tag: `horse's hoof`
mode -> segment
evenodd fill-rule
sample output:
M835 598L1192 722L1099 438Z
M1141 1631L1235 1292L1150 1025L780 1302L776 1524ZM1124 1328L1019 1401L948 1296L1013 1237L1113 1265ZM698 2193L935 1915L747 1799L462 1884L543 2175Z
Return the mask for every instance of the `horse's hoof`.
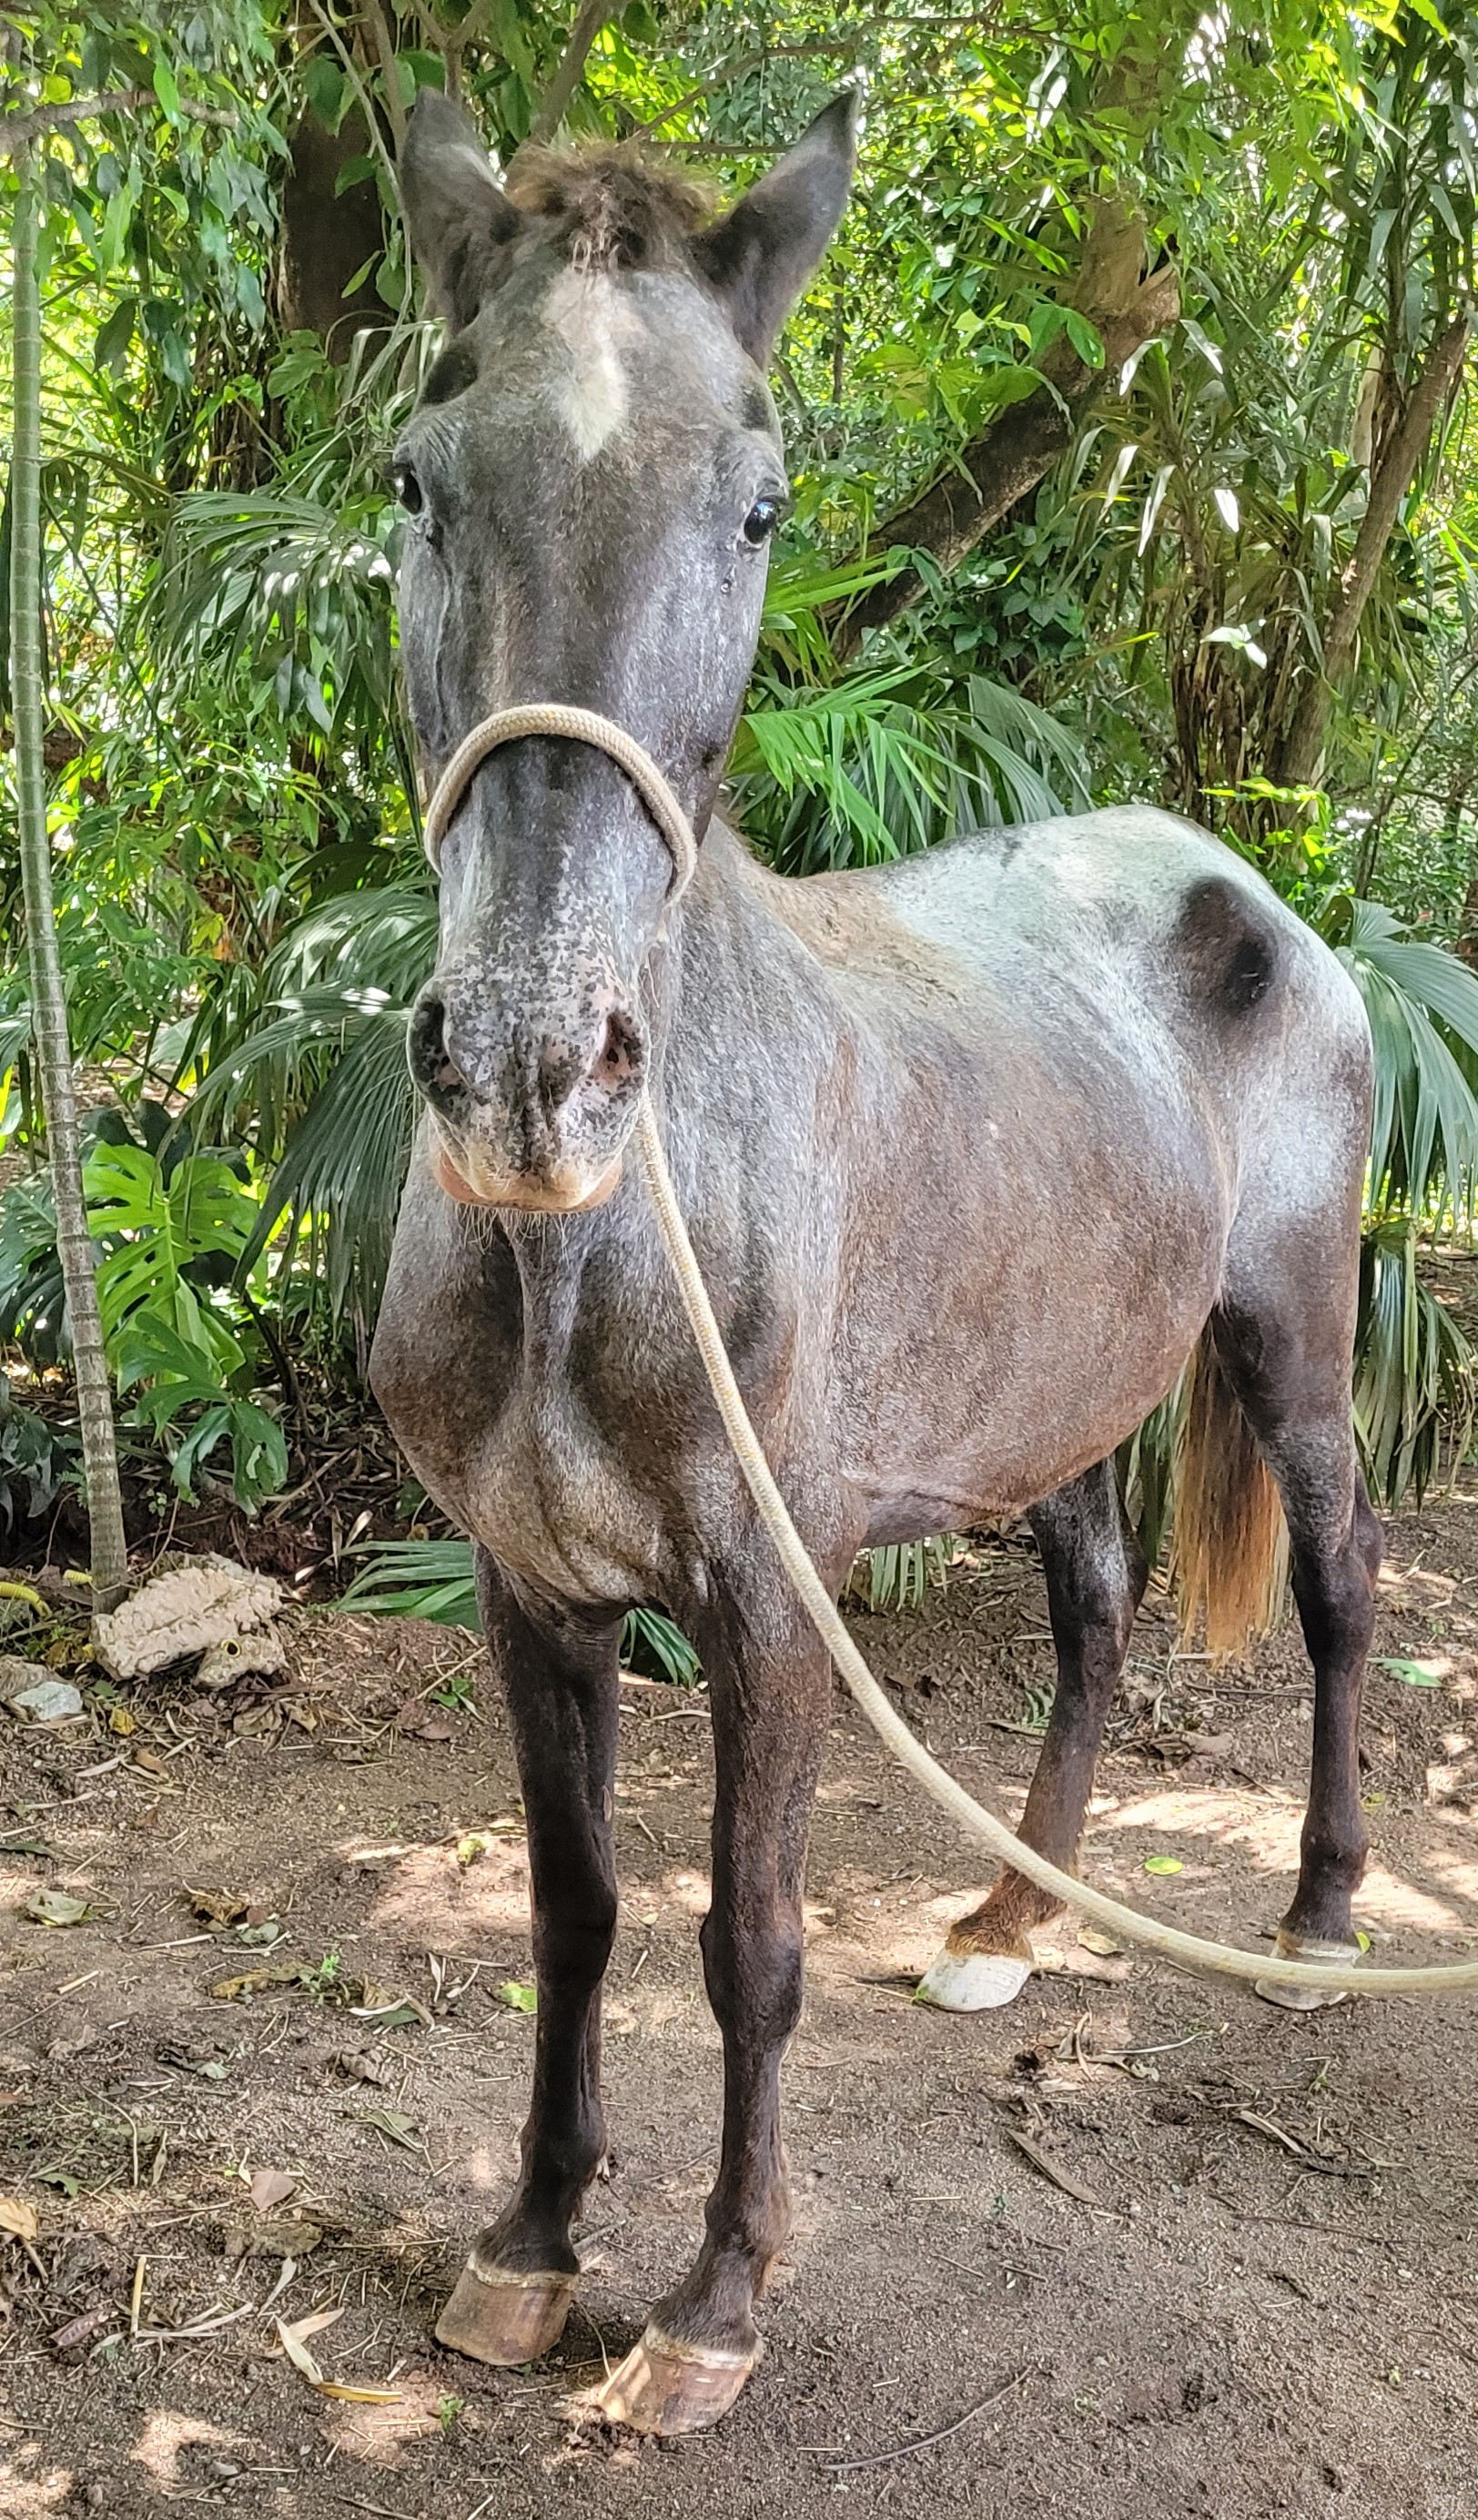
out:
M705 2431L729 2412L760 2358L761 2346L746 2354L724 2353L676 2340L651 2326L586 2403L592 2410L608 2423L624 2425L644 2434L670 2437Z
M435 2326L438 2342L468 2357L495 2366L518 2366L542 2358L561 2336L572 2301L576 2277L571 2274L519 2272L480 2268L474 2255L467 2264Z
M1285 1928L1279 1927L1274 1948L1277 1957L1309 1963L1356 1964L1363 1955L1358 1945L1290 1935ZM1254 1992L1266 2002L1295 2012L1310 2012L1339 2004L1347 2000L1344 1992L1315 1988L1303 1988L1261 1979L1254 1982Z
M968 2013L1004 2007L1015 1999L1033 1972L1034 1961L1014 1954L956 1953L946 1945L930 1965L918 1987L916 2000L952 2012Z

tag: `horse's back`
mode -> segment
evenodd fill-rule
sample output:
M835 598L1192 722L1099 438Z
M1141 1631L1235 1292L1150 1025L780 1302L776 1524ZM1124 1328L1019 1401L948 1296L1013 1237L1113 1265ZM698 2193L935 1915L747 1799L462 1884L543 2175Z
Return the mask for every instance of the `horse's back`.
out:
M1091 1027L1103 1047L1207 1069L1224 1088L1285 1078L1294 1095L1323 1075L1358 1114L1369 1062L1368 1027L1358 990L1337 958L1235 851L1184 819L1150 806L1125 806L1021 826L991 828L888 865L779 887L784 918L843 982L887 1001L886 1022L906 1026L915 1014L975 1034L1039 1033L1045 1045L1065 1028Z

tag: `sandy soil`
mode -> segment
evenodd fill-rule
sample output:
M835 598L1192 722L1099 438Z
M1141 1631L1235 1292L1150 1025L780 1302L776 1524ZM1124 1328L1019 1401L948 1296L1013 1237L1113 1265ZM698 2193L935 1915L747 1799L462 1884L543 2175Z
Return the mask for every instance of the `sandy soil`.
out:
M624 1904L607 2018L613 2173L590 2200L582 2306L547 2368L493 2374L438 2350L429 2327L469 2234L511 2179L532 2024L500 1994L529 1975L524 1858L508 1741L473 1641L445 1630L300 1614L288 1684L245 1683L223 1702L157 1683L63 1737L0 1724L0 2192L38 2215L35 2240L0 2239L0 2508L8 2517L161 2509L426 2520L609 2514L1005 2513L1467 2520L1478 2504L1478 2161L1472 2016L1454 2003L1284 2016L1229 1988L1080 1947L1072 1926L1013 2010L963 2022L912 2007L907 1985L980 1881L977 1867L837 1704L811 1860L809 2004L786 2073L796 2233L764 2315L770 2354L736 2414L709 2439L664 2449L571 2426L564 2401L620 2352L694 2248L715 2150L719 2059L695 1953L711 1786L703 1701L632 1685L618 1806ZM1287 1898L1311 1724L1305 1673L1290 1634L1234 1676L1172 1657L1172 1628L1150 1605L1100 1778L1088 1860L1095 1877L1181 1921L1255 1943ZM1478 1496L1394 1526L1380 1640L1366 1734L1374 1857L1360 1915L1382 1958L1478 1951ZM1017 1812L1051 1668L1041 1583L1027 1549L986 1552L918 1616L860 1621L864 1644L917 1724L971 1786ZM340 2310L308 2346L337 2385L393 2392L388 2404L325 2397L280 2352L275 2321ZM25 1912L42 1889L93 1903L82 1921L50 1927ZM253 1969L291 1968L243 2002L210 1992ZM191 1890L242 1921L203 1919Z

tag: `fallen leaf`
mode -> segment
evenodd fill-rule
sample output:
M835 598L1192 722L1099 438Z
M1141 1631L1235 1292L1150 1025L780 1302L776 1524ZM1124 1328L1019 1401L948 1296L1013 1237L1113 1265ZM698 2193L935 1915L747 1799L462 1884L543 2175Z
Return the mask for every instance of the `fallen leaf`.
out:
M1005 2132L1032 2165L1064 2193L1089 2206L1099 2206L1101 2199L1027 2136L1013 2128L1007 2128Z
M109 1716L109 1731L116 1736L127 1737L137 1730L137 1720L130 1710L120 1705L112 1707Z
M402 1733L433 1742L449 1740L454 1737L455 1728L439 1710L421 1699L415 1699L400 1707L393 1720Z
M326 2062L349 2078L377 2087L387 2086L393 2078L388 2059L380 2057L372 2051L333 2050Z
M424 2141L416 2122L404 2113L387 2108L373 2107L367 2110L350 2113L354 2122L380 2132L396 2144L418 2152L424 2150Z
M1180 1859L1164 1855L1156 1855L1145 1859L1143 1868L1146 1873L1162 1876L1177 1875L1183 1872L1184 1865Z
M460 1868L466 1868L488 1852L501 1840L523 1834L522 1823L514 1819L503 1818L492 1821L487 1826L467 1831L456 1840L455 1859Z
M0 2230L28 2243L36 2240L39 2230L39 2222L36 2208L26 2200L13 2197L0 2196Z
M1372 1657L1376 1667L1386 1671L1408 1686L1429 1689L1438 1688L1449 1674L1451 1666L1446 1657L1427 1661L1402 1657Z
M361 1981L350 1981L347 1990L351 1998L349 2008L355 2017L372 2021L379 2027L408 2026L415 2024L427 2027L431 2026L431 2015L417 2000L407 1995L390 1993Z
M501 1983L496 1990L497 1999L510 2008L521 2013L532 2014L537 2010L537 1991L533 1984L515 1981L509 1981Z
M309 2314L291 2324L278 2318L275 2322L283 2349L295 2368L317 2388L323 2385L325 2377L305 2342L308 2336L321 2332L342 2315L342 2306Z
M91 2342L112 2323L115 2315L112 2306L105 2303L86 2311L53 2333L49 2341L54 2351L65 2354L71 2352Z
M1124 1956L1124 1947L1109 1934L1094 1926L1084 1926L1079 1931L1077 1939L1080 1946L1096 1956L1107 1958Z
M295 2262L311 2253L321 2242L325 2233L321 2225L297 2216L262 2219L250 2227L231 2222L222 2227L221 2241L223 2255L234 2264L247 2259L270 2258Z
M311 1973L303 1964L284 1962L261 1967L217 1982L208 1989L209 1996L218 2001L243 2001L271 1988L303 1984Z
M248 1895L226 1888L199 1888L186 1885L184 1894L194 1915L204 1922L225 1925L235 1925L248 1916L251 1904Z
M25 1917L52 1927L62 1927L77 1924L89 1918L95 1912L90 1902L60 1890L47 1887L35 1892L22 1912Z
M284 2351L293 2365L315 2390L326 2396L342 2401L386 2405L400 2403L399 2393L391 2390L362 2388L327 2379L306 2345L305 2337L319 2332L342 2315L339 2308L310 2315L290 2324L279 2318L275 2321Z
M296 2192L297 2182L294 2177L279 2169L263 2167L252 2173L248 2182L248 2188L252 2203L259 2213L265 2213Z
M162 1758L148 1748L139 1748L134 1751L131 1764L133 1768L151 1777L168 1781L172 1780L170 1768Z

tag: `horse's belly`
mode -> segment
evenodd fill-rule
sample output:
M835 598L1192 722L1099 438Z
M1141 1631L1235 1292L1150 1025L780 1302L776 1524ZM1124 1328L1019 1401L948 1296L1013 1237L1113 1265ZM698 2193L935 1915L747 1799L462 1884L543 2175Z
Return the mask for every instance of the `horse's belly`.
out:
M1173 1387L1217 1298L1229 1221L1225 1186L1210 1160L1184 1173L1173 1190L1137 1185L1114 1220L1065 1202L1054 1231L1038 1225L969 1265L971 1220L966 1212L947 1239L908 1252L908 1288L848 1326L843 1375L856 1399L841 1404L849 1425L847 1475L866 1501L871 1529L924 1530L1023 1509L1108 1455Z

